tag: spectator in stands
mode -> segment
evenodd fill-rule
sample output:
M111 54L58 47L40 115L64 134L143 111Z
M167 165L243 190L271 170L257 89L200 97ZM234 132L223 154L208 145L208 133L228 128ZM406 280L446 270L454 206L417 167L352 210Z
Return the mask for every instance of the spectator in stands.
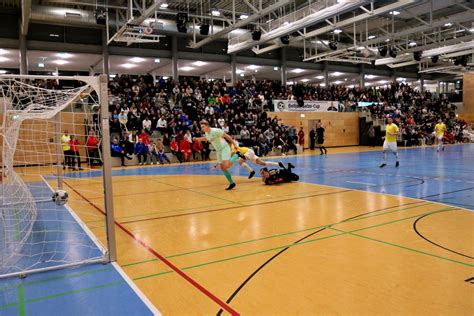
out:
M162 136L167 130L167 121L163 115L158 119L157 124L157 128L158 130L161 134Z
M111 156L114 157L120 157L121 161L121 166L125 166L124 161L125 158L129 160L133 159L131 158L120 146L117 138L114 138L111 144Z
M81 166L81 162L79 150L79 144L80 146L79 140L74 136L76 135L70 135L70 140L69 140L71 159L71 165L73 170L77 170L75 166L75 162L77 159L78 170L84 170Z
M158 139L157 142L156 146L157 152L157 157L160 163L162 164L164 163L163 160L165 160L169 163L171 163L164 149L164 145L163 142Z
M195 141L192 146L193 158L193 160L196 160L196 154L198 154L200 155L202 160L204 160L203 157L202 150L203 152L203 146L202 142L198 141Z
M66 168L66 164L69 168L72 168L71 161L72 160L70 146L69 141L70 143L70 137L68 131L69 130L64 130L64 134L61 137L61 143L63 151L64 160L63 161L63 170L67 169Z
M135 145L134 152L138 159L139 165L143 165L146 163L147 159L148 149L147 144L144 143L140 137Z
M158 165L159 163L158 152L155 144L154 141L150 141L152 142L147 146L147 150L151 166L152 165L154 164L153 159L155 156Z
M143 129L142 128L141 134L138 135L138 141L140 141L146 145L150 144L149 134Z
M172 154L175 155L175 156L180 163L182 163L181 153L179 148L179 144L175 137L174 136L172 140L170 143L170 149Z
M314 128L312 128L309 134L310 146L310 150L314 150L316 141L316 134Z
M127 125L128 121L128 117L127 113L123 108L118 116L118 120L121 125L121 129L123 130L127 130L128 131Z
M375 147L375 129L372 123L369 127L368 132L368 140L369 146L374 147Z
M89 167L94 167L94 165L100 165L99 152L99 145L100 143L93 129L89 130L88 135L86 142L87 154Z
M142 122L142 127L145 132L149 135L153 134L151 129L152 125L151 121L147 115L144 120Z
M304 127L301 127L299 132L298 133L298 143L301 147L304 152L305 137L305 134L303 128Z
M187 138L184 137L180 142L180 150L182 157L183 161L187 162L188 160L189 162L192 155L191 145Z

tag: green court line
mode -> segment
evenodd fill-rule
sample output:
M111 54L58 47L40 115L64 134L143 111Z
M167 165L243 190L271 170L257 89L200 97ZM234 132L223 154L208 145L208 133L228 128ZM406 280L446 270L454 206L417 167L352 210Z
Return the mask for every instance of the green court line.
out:
M28 282L15 284L7 286L0 288L0 292L3 291L11 289L18 288L19 286L23 286L24 287L48 282L60 280L73 278L81 276L95 273L99 272L103 272L113 270L113 269L114 268L110 267L108 268L104 268L87 271L81 272L72 273L56 277L55 277L44 279Z
M15 306L20 306L22 304L23 306L30 303L38 302L51 299L57 298L74 294L90 291L109 287L117 285L126 284L126 281L122 280L123 281L117 281L104 284L85 288L56 294L55 295L51 295L35 298L36 299L23 300L23 302L18 301L18 302L0 306L0 310L3 309Z
M167 259L193 254L215 250L245 244L265 240L285 236L305 232L321 228L324 228L332 226L361 220L389 214L405 210L407 210L423 206L429 203L419 201L415 203L421 203L423 204L400 209L396 209L392 211L381 213L374 215L369 214L365 216L342 222L339 222L331 224L317 226L300 230L277 234L259 238L238 242L217 246L204 249L196 250L178 254L166 256ZM122 267L127 267L155 261L158 261L158 259L154 258L148 260L122 265Z
M24 289L21 283L17 290L18 294L18 300L19 312L19 316L25 316L25 306L24 293Z
M329 228L339 232L333 235L326 236L308 240L298 243L294 243L290 244L248 253L218 260L194 265L182 268L180 270L187 270L195 268L214 264L241 258L255 255L286 248L291 248L297 246L315 242L319 240L323 240L339 236L353 233L353 232L365 230L395 223L419 217L419 216L453 210L457 208L447 208L439 210L416 215L379 224L358 229L351 231L340 231L336 229ZM416 250L417 252L430 255L437 258L446 260L455 263L467 266L474 267L474 265L460 261ZM143 276L134 278L133 280L140 280L163 275L174 271L168 270L159 273L148 275ZM400 245L391 244L405 249L414 250Z
M362 238L377 242L399 248L411 251L417 253L429 256L436 258L445 260L449 261L470 267L474 267L474 264L471 264L444 257L434 254L422 251L417 249L411 248L381 240L369 237L364 235L356 234L352 232L346 232L330 227L328 228L335 231L347 233L353 236Z

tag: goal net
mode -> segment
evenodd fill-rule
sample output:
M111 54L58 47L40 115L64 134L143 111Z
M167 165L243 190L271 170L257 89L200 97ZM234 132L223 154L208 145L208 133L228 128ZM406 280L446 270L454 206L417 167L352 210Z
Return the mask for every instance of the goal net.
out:
M113 222L111 199L106 196L110 182L110 171L107 159L103 159L109 152L108 124L103 129L102 120L107 120L107 81L105 76L91 77L0 76L0 144L1 148L0 207L0 277L19 275L73 265L110 260L108 223Z

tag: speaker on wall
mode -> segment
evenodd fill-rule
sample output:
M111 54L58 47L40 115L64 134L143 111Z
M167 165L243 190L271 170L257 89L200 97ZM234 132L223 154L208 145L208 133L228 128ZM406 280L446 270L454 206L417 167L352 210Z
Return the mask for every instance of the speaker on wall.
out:
M252 32L252 39L255 41L259 41L261 37L261 31L256 30Z

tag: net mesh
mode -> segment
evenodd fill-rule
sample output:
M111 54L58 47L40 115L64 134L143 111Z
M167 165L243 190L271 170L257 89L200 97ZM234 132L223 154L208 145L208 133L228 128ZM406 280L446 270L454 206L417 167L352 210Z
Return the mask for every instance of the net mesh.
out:
M103 259L105 251L105 218L99 210L103 209L103 196L101 167L102 161L99 147L101 136L98 113L100 106L98 93L91 84L75 79L50 79L0 78L0 92L2 167L0 190L0 276L27 272L33 270L92 261ZM59 205L52 200L53 193L60 189L66 190L69 197L67 204ZM89 183L94 196L86 197L88 191L76 189L84 185L87 189ZM87 198L96 198L95 203Z

